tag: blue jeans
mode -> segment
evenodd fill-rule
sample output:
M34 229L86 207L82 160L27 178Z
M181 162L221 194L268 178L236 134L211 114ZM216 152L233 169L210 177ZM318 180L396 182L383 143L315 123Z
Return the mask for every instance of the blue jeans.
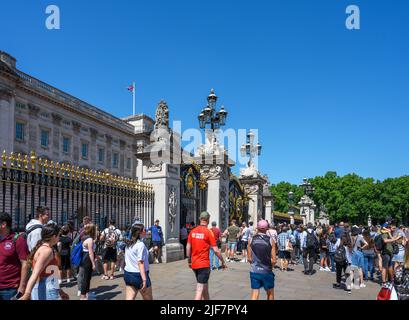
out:
M211 268L213 268L213 256L215 259L216 268L219 268L219 258L214 254L214 250L210 248L210 253L209 255Z
M334 254L336 253L332 252L328 252L328 257L330 261L331 267L331 271L334 272L336 271L334 258Z
M374 261L375 255L373 254L365 254L364 252L364 271L363 269L364 274L364 278L367 279L368 277L368 270L370 273L370 279L373 280L374 278Z
M0 289L0 301L11 300L11 298L15 296L17 293L17 288L10 288L6 289Z

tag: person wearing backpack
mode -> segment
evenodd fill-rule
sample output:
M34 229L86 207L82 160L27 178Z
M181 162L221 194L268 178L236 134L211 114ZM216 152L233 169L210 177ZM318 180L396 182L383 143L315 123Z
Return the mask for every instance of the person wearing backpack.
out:
M59 241L57 245L61 260L60 266L61 276L60 281L59 279L60 285L66 278L66 282L69 283L73 280L71 277L71 248L72 240L68 235L70 231L69 226L65 225L60 231Z
M268 300L274 300L275 276L273 269L276 263L276 245L274 239L266 234L269 226L268 222L265 219L258 222L257 228L258 232L253 237L249 239L248 252L248 261L251 265L250 270L250 280L252 292L251 293L251 300L258 300L261 287L265 289Z
M12 232L12 217L6 213L1 213L0 216L0 300L9 300L21 297L25 291L28 278L29 267L27 261L29 254L26 239L17 233Z
M109 223L109 227L104 230L101 235L100 238L101 241L105 241L104 243L103 260L103 264L104 274L102 278L104 280L113 280L116 266L117 258L117 250L116 245L117 241L122 240L122 235L119 229L115 228L115 221L110 219ZM109 277L108 272L110 266L111 271L111 275Z
M336 238L336 242L333 246L334 250L334 259L336 270L336 282L337 283L333 284L333 288L338 289L342 289L341 284L342 273L344 272L345 274L348 264L348 263L346 255L346 251L345 247L347 243L347 238L344 234L341 238Z
M80 300L89 300L90 284L92 276L92 272L96 270L95 255L95 251L96 247L95 243L96 235L96 226L92 223L86 225L84 232L84 236L82 242L82 257L80 265L80 269L83 275L80 289L81 293L81 297Z
M393 283L394 277L394 272L392 258L394 253L394 249L393 245L396 241L400 240L401 236L392 237L392 233L396 230L396 224L393 222L383 224L383 227L381 231L382 247L381 251L382 263L382 285L386 285L388 281Z
M27 239L27 243L29 251L31 252L41 238L41 232L44 225L48 223L49 217L49 211L48 207L44 207L40 206L36 208L35 218L31 220L30 221L26 226L25 231Z
M313 229L312 223L308 223L307 230L303 232L303 241L302 245L303 251L304 275L312 275L316 272L313 267L316 260L316 252L319 246L318 240Z

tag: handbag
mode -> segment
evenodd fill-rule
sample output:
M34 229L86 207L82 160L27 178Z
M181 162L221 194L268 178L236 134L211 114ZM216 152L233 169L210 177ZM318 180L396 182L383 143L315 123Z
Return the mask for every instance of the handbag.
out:
M398 298L397 293L393 284L389 284L388 286L383 286L379 292L377 298L377 300L398 300Z

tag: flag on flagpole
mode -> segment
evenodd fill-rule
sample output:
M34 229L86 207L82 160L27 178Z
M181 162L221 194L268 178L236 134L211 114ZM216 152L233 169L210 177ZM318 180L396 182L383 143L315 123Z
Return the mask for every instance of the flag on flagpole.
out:
M132 92L133 96L133 115L137 114L136 113L135 106L135 82L129 86L128 86L127 90Z

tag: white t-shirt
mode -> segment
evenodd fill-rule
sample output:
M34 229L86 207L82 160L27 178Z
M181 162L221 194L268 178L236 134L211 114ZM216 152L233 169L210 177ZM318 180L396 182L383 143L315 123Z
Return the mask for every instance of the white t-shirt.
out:
M242 241L248 241L249 238L251 234L251 230L247 227L245 227L242 232Z
M125 266L124 270L128 272L136 273L140 273L138 262L143 260L144 264L145 272L149 270L149 266L148 251L145 245L142 241L138 240L133 246L127 247L126 246L125 253Z

